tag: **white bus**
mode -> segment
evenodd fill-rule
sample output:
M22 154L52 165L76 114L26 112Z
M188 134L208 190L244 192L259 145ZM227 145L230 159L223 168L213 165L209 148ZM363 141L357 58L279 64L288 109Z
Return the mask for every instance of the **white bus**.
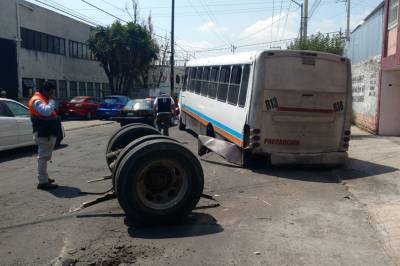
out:
M343 164L347 158L347 151L349 147L352 103L351 74L349 59L332 54L310 51L280 50L266 50L189 61L186 67L186 82L179 99L180 113L179 129L189 128L199 135L204 135L233 143L242 154L241 165L253 155L265 155L272 164L293 164L338 165Z

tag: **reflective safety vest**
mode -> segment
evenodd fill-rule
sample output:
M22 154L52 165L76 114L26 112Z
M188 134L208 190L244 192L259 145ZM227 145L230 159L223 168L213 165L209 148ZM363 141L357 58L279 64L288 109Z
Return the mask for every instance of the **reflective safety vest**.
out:
M33 105L36 100L40 100L42 102L47 105L48 104L48 100L39 92L36 92L31 98L28 103L29 111L32 117L39 118L49 118L49 117L45 117L38 112L34 107ZM50 118L58 116L54 110L50 115Z

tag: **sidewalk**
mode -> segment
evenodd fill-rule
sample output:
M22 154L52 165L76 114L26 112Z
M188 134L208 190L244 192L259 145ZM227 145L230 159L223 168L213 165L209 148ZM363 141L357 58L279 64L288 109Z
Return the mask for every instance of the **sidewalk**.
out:
M75 121L63 121L62 123L64 127L65 131L69 131L76 130L80 129L93 127L111 124L117 123L113 121L101 120L89 120L91 121L83 120L77 120Z
M396 261L400 261L400 173L400 137L394 137L376 136L365 132L353 126L349 153L350 157L349 170L343 177L343 183L358 203L365 207L368 212L370 217L369 221L382 236L382 239L378 240L383 242L386 252L390 254Z

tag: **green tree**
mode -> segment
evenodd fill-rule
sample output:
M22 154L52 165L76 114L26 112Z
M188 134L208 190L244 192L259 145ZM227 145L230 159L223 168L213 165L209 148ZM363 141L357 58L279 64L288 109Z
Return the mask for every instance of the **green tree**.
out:
M343 55L345 42L343 38L342 38L340 34L332 34L334 35L327 34L317 33L310 36L303 40L299 38L295 39L288 47L288 49L297 50L309 50L326 52L335 54L339 55Z
M129 90L133 88L133 82L144 84L142 78L145 71L146 73L153 61L157 59L157 55L159 51L158 45L145 25L142 25L132 22L125 24L119 22L115 22L111 25L106 27L98 26L92 32L88 44L92 52L101 63L109 80L110 88L112 94L120 94L127 95Z

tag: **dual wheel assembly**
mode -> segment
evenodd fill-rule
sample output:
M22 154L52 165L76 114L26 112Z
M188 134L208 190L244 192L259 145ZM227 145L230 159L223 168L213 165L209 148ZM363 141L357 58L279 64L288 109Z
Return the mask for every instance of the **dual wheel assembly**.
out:
M169 137L161 135L155 128L144 124L131 124L123 127L113 134L107 145L106 152L106 162L112 173L112 180L115 193L120 205L130 219L145 225L168 224L174 223L186 217L196 206L203 192L204 180L204 174L200 163L196 156L187 148L177 141Z

